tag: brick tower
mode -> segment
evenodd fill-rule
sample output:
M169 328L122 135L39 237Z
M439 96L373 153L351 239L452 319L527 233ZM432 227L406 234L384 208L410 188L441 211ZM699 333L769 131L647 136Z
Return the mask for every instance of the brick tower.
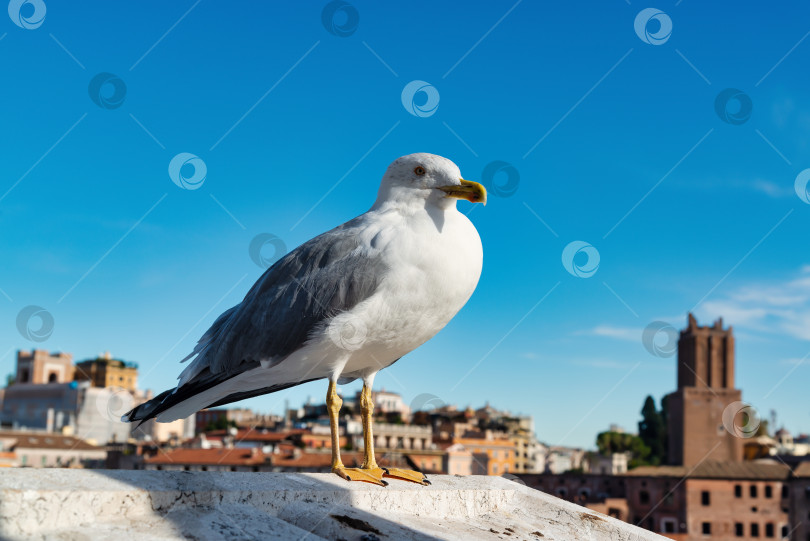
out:
M734 340L732 327L723 330L722 319L718 319L712 326L700 326L690 312L687 328L681 331L678 346L678 389L668 396L669 463L678 465L693 466L705 460L738 462L743 459L742 439L731 434L723 425L723 412L728 405L741 400L741 391L734 388Z

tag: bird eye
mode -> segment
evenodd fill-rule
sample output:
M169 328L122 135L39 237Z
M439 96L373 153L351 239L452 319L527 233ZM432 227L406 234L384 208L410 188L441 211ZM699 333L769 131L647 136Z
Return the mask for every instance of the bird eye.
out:
M426 170L421 166L417 166L414 170L415 174L421 176L426 174Z

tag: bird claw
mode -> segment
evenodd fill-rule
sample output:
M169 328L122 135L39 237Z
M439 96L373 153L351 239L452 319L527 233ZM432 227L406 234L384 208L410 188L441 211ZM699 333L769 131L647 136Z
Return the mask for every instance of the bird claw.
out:
M432 484L423 473L411 470L395 468L383 468L384 476L417 483L426 486Z
M340 477L349 481L361 481L379 485L380 486L386 486L389 484L382 479L384 473L381 468L366 469L360 468L347 468L342 466L333 467L332 471Z

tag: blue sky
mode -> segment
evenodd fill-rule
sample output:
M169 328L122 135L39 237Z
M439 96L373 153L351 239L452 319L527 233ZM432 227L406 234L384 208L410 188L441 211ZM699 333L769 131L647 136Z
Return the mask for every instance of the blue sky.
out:
M810 430L806 393L810 366L810 255L807 248L810 207L796 194L794 179L810 165L810 92L805 81L810 52L806 4L662 2L651 6L633 1L600 3L481 2L472 4L420 2L397 5L360 1L338 6L329 29L322 23L326 2L137 2L87 2L75 7L47 0L44 20L33 4L22 5L22 20L0 22L0 100L4 129L0 131L0 356L0 373L11 373L16 349L36 347L72 352L80 360L109 349L115 356L140 363L142 385L159 391L174 385L180 360L218 314L238 302L262 271L249 254L250 241L260 234L274 234L288 249L368 209L387 164L400 155L421 151L440 154L457 162L466 178L488 182L491 200L485 208L459 203L481 233L486 258L479 288L463 311L436 338L378 376L376 386L399 392L410 402L426 392L447 403L497 406L534 416L541 441L588 447L611 422L634 430L645 395L660 397L675 387L675 360L651 355L641 342L642 329L656 320L681 328L692 309L703 324L723 315L737 335L737 383L747 401L794 432ZM172 183L168 165L181 152L198 156L207 169L204 181L191 191ZM325 395L324 383L310 384L246 403L259 410L281 412L285 398L292 404ZM36 343L18 332L18 314L29 305L44 308L54 321L48 337ZM563 249L578 240L599 254L599 266L590 276L587 252L562 265ZM426 106L424 91L403 100L402 91L412 81L425 81L437 107ZM492 178L483 178L487 165L498 160L512 167ZM649 6L654 17L636 33L633 20ZM716 106L716 97L730 87L735 98ZM667 38L661 20L673 23Z

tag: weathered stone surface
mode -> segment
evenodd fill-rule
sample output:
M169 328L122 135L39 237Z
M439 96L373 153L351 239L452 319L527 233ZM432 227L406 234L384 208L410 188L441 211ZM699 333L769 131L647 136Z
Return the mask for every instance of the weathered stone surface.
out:
M0 538L75 541L102 539L128 541L193 539L201 541L243 539L338 539L371 541L377 539L459 539L592 540L633 541L665 539L654 534L502 478L479 476L470 477L432 476L429 487L393 480L388 487L345 481L328 474L299 474L41 469L10 469L0 472Z

